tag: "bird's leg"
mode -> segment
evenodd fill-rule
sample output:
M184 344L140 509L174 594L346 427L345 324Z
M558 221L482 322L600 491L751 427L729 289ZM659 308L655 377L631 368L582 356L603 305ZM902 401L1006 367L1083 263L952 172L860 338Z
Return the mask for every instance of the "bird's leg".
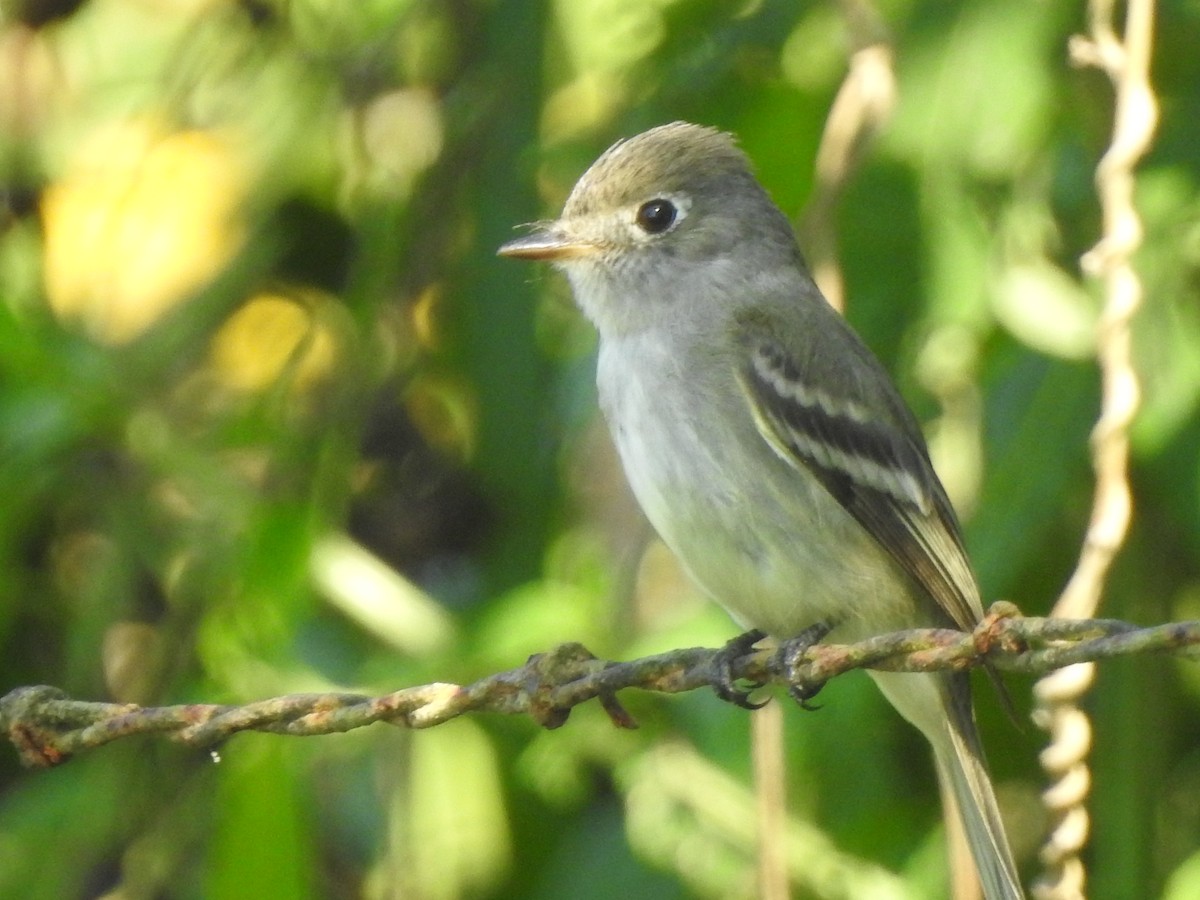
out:
M834 626L834 622L823 621L810 626L798 634L780 643L777 655L780 665L788 680L788 691L791 696L803 709L811 711L821 707L810 702L824 686L823 682L812 684L806 682L803 671L804 657L808 650L828 635Z
M762 683L751 683L750 690L743 690L736 685L737 680L734 675L734 663L749 652L755 644L766 636L764 631L753 629L729 640L713 659L713 689L720 699L745 709L760 709L766 702L759 703L749 700L750 693L755 689L762 686Z

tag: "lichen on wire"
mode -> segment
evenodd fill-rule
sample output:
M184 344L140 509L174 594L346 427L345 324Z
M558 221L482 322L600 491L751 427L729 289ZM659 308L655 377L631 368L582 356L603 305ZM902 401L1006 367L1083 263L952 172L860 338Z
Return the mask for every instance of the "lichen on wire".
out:
M1128 477L1129 429L1139 406L1140 388L1131 353L1131 323L1142 301L1142 286L1131 260L1142 239L1142 224L1133 203L1135 166L1149 148L1157 120L1157 104L1149 78L1154 16L1154 0L1128 0L1123 35L1118 35L1114 23L1117 7L1115 0L1089 0L1089 35L1074 37L1069 48L1074 63L1098 67L1106 73L1116 89L1112 141L1096 169L1096 183L1103 214L1103 236L1080 262L1085 273L1102 282L1105 298L1097 340L1097 358L1102 378L1102 409L1091 436L1093 465L1096 481L1091 518L1075 570L1051 612L1058 617L1090 617L1097 613L1110 565L1124 542L1133 511ZM1094 664L1086 663L1053 672L1036 684L1034 722L1051 734L1051 744L1042 752L1041 763L1052 783L1043 795L1053 823L1041 853L1043 872L1033 890L1038 900L1074 900L1085 897L1086 872L1079 856L1090 828L1085 803L1091 779L1086 761L1091 743L1090 723L1078 704L1094 679Z

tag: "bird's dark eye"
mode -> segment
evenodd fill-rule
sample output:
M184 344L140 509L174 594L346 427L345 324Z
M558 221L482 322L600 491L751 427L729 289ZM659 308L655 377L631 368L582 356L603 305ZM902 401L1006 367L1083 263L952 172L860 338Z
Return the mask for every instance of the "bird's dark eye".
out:
M677 210L675 205L667 199L657 198L646 202L638 209L635 221L642 230L649 234L660 234L668 230L675 223L677 216Z

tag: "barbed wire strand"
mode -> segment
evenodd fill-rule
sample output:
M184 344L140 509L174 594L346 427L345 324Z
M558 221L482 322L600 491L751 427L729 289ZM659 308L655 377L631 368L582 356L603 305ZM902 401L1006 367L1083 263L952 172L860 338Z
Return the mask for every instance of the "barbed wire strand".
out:
M1140 385L1131 360L1131 323L1142 301L1142 287L1131 260L1142 239L1142 224L1133 204L1134 168L1149 147L1157 120L1157 105L1149 79L1155 0L1128 0L1123 37L1115 31L1116 0L1089 0L1089 35L1073 37L1068 48L1074 64L1095 66L1107 74L1116 89L1112 142L1097 167L1096 183L1103 214L1103 236L1080 261L1085 274L1103 281L1105 299L1097 337L1097 356L1102 378L1102 411L1090 437L1096 482L1092 514L1076 568L1054 607L1052 615L1073 618L1095 616L1109 569L1127 534L1133 507L1128 478L1128 430L1140 403ZM1051 829L1041 851L1042 873L1032 890L1037 900L1084 900L1087 875L1080 856L1090 828L1086 805L1091 779L1087 761L1091 745L1091 723L1078 704L1094 681L1095 663L1085 663L1056 671L1036 683L1034 722L1050 734L1050 742L1040 758L1050 783L1042 798L1051 816Z
M256 731L298 736L339 733L379 722L416 729L436 726L464 714L484 712L527 716L547 729L562 726L575 706L596 698L617 727L636 728L636 722L617 700L616 692L629 688L675 693L725 684L727 674L755 685L785 685L810 698L828 680L853 669L866 667L897 671L963 670L986 664L996 670L1038 674L1078 663L1134 654L1185 651L1200 658L1200 620L1140 628L1120 621L1023 618L1011 603L997 603L972 634L945 629L922 629L883 635L850 645L818 644L799 651L785 643L780 649L754 649L731 658L727 649L688 648L627 662L600 661L578 644L566 644L533 657L521 668L491 675L470 684L432 683L403 689L376 697L339 692L286 695L240 706L207 704L154 707L73 700L56 687L36 686L17 688L0 698L0 728L28 767L49 767L67 762L72 756L136 734L164 736L194 748L210 750L241 731Z

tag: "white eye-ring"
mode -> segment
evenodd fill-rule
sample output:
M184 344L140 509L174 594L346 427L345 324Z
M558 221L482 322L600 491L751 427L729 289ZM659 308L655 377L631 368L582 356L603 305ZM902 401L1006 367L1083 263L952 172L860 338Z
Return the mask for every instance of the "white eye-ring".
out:
M691 205L691 199L685 195L665 193L655 196L639 205L634 213L634 224L645 236L655 236L669 232L684 219Z

